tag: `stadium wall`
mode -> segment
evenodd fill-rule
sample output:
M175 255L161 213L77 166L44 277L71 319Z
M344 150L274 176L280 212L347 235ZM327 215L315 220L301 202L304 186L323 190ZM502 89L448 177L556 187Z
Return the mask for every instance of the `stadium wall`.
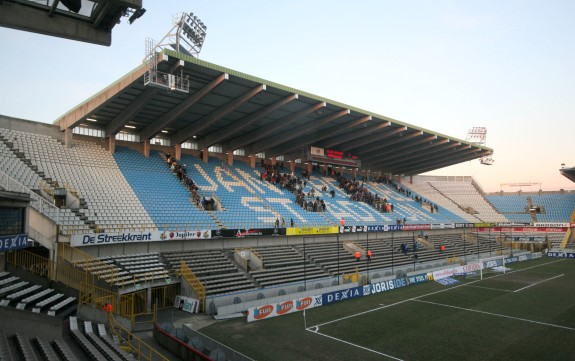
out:
M33 133L38 134L47 135L62 141L64 140L64 133L60 132L59 127L51 124L41 123L28 120L0 115L0 128L5 128L14 131L19 131Z
M36 241L49 250L51 254L54 251L57 240L57 234L58 232L56 223L33 208L29 207L29 219L28 234L30 238Z

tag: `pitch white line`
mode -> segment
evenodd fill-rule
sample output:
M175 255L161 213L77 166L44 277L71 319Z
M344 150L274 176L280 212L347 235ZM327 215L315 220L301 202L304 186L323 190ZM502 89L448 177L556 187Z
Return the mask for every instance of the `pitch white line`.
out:
M394 303L372 309L340 318L316 325L318 328L322 326L337 322L366 314L397 305L431 295L448 291L457 288L466 286L475 283L482 281L481 279L463 284L432 292ZM518 270L496 275L490 278L499 277L504 275L523 271L547 265L554 263L565 261L565 259L561 259L549 262Z
M540 281L524 287L514 291L515 293L531 287L544 282L555 279L559 277L564 276L564 274L563 274L543 280Z
M477 286L473 285L465 284L465 286L469 287L485 289L500 291L507 292L514 292L514 291L503 289L493 288L489 287Z
M364 350L370 352L390 358L394 360L403 361L402 359L380 352L352 343L348 341L344 340L325 334L321 333L318 331L312 331L308 329L308 331L314 332L314 333L327 338L347 344L351 346L359 348Z
M575 328L553 324L537 321L516 317L484 311L477 310L444 304L437 303L429 301L420 300L414 299L413 301L424 303L431 304L444 307L452 308L466 311L479 313L494 316L507 318L526 322L538 324L546 326L554 327L568 330L575 331Z

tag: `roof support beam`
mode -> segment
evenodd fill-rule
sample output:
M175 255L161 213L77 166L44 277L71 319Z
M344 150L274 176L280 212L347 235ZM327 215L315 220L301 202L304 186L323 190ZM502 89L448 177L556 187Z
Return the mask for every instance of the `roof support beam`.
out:
M363 154L363 147L368 144L379 144L386 139L391 137L408 129L405 125L400 127L396 128L384 131L384 132L369 135L357 140L350 145L350 143L341 144L341 149L337 149L343 151L347 151L351 153L356 153L351 151L353 149L361 149L361 154Z
M390 140L383 142L379 142L375 143L370 146L361 148L362 153L367 153L375 151L379 151L380 149L388 147L406 140L414 138L422 135L424 131L415 131L406 135L403 135L402 132L397 132L397 136ZM353 147L356 148L358 147Z
M413 152L420 148L418 146L423 143L427 143L437 139L437 135L431 135L424 138L407 143L403 145L394 147L393 150L396 158L400 154L402 155L409 154L404 150L412 148L412 153ZM362 155L362 161L375 158L381 157L381 154L386 152L384 151L377 151L369 155ZM385 147L389 146L386 143Z
M394 170L400 169L402 173L406 170L421 172L418 170L431 165L436 169L444 167L443 163L447 164L451 158L459 156L463 153L470 152L470 146L462 145L463 146L451 148L451 151L438 153L432 156L429 156L408 162L399 162L394 166L385 167Z
M338 146L337 149L342 151L341 146L344 142L350 142L355 139L363 137L366 135L371 134L389 126L390 126L390 122L385 122L373 126L367 127L357 131L340 135L332 138L328 140L321 143L324 148L330 148Z
M325 125L330 123L335 120L350 114L352 112L348 109L343 109L338 112L333 113L322 118L312 124L311 127L306 124L303 124L299 126L294 128L284 135L285 144L286 143L294 146L294 148L299 148L301 145L299 140L296 139L305 134L309 134L311 129L317 129ZM274 153L276 155L280 155L284 153Z
M123 90L129 87L132 83L141 79L147 70L147 65L142 64L117 82L101 91L76 107L61 117L53 123L59 125L61 132L68 128L72 129L80 124L85 118L90 116L99 109L107 104L107 102Z
M420 166L409 168L403 169L401 173L410 173L415 171L418 173L423 173L431 170L440 169L452 165L461 163L469 160L478 159L484 155L485 151L477 152L477 148L470 148L470 149L458 152L451 157L444 159L439 159L433 162L427 162Z
M309 127L305 128L308 135L301 137L296 142L287 142L277 148L272 150L274 154L278 155L306 146L310 146L314 144L318 145L320 141L336 135L348 129L362 124L368 121L371 117L368 119L369 115L355 120L350 124L342 126L334 126L326 130L319 131L319 129L309 129ZM348 111L346 108L342 111Z
M192 106L195 104L225 80L229 79L228 74L222 72L219 76L187 98L181 103L166 113L158 119L144 128L140 134L140 140L142 141L151 139L163 129L174 121Z
M174 140L173 144L180 144L196 134L209 127L228 114L234 111L243 104L267 89L265 84L260 84L259 85L219 108L215 111L175 134Z
M260 129L244 134L243 136L232 139L228 145L228 149L232 149L234 150L252 144L256 145L257 150L252 146L249 153L246 148L246 153L255 154L264 148L269 148L267 141L269 139L255 143L253 143L283 128L286 128L297 119L304 117L326 106L326 102L320 102L298 111L281 119L274 121Z
M238 121L236 121L206 136L200 143L200 149L204 147L209 147L224 139L232 136L239 131L249 126L262 118L279 109L294 100L298 99L298 94L292 94L249 115ZM238 137L242 138L246 137L252 139L250 135Z
M398 161L402 161L409 160L422 155L429 154L441 149L445 148L444 144L449 144L450 140L445 138L436 142L430 141L430 143L422 146L416 147L407 151L395 154L388 157L385 157L384 161L387 163ZM381 162L381 156L375 157ZM363 156L362 159L363 162Z
M147 87L145 91L132 102L116 117L107 125L106 130L106 135L111 136L115 135L131 120L132 120L139 110L140 111L143 106L159 92L159 88Z
M449 149L457 147L462 144L459 142L452 142L452 143L448 141L444 144L439 145L435 146L431 149L426 149L419 151L412 155L405 158L400 155L399 157L395 156L391 157L392 158L381 157L371 162L365 162L371 164L372 166L379 167L383 166L388 167L393 167L399 164L408 165L431 156L436 153L439 153L449 151Z

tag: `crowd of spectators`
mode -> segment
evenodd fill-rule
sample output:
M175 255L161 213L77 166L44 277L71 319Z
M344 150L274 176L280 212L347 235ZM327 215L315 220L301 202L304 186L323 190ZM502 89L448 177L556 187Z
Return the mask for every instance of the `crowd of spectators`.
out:
M338 182L338 185L345 193L350 195L350 199L352 200L366 203L383 213L394 213L394 205L385 198L381 198L377 193L370 192L368 188L364 186L364 181L359 181L354 178L350 179L344 177L340 174L335 174L336 181Z
M323 186L320 192L318 192L312 187L306 194L305 189L310 178L310 174L305 170L303 170L301 176L295 176L293 172L291 174L287 173L281 173L280 170L282 166L266 164L262 163L263 170L260 174L260 179L271 183L294 194L296 203L305 210L312 212L326 212L326 205L324 200L320 198L320 194L327 192L327 187ZM332 197L336 194L333 190Z
M187 174L187 165L185 164L180 165L168 152L165 156L166 163L169 167L172 172L185 187L189 190L192 195L193 202L198 206L202 205L203 209L207 209L204 203L205 198L201 197L199 193L199 189L192 179Z

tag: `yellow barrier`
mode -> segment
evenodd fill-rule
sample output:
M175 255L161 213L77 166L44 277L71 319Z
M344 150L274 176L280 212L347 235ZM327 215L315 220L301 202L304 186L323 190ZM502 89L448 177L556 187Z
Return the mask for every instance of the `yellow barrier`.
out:
M170 361L168 359L158 352L152 347L134 335L116 322L113 314L109 312L109 328L113 338L116 336L119 341L120 347L135 355L137 360L153 360ZM156 311L154 308L154 321L155 319Z
M205 287L198 277L196 276L183 260L181 262L180 272L182 276L194 290L197 296L200 301L200 308L201 312L204 312L205 300L206 290L205 292Z
M53 279L53 262L47 258L41 256L31 252L24 250L17 250L12 252L7 253L7 262L17 267L24 269L41 276L49 279Z
M113 306L112 308L113 312L117 312L116 303L117 305L117 294L107 289L101 288L89 283L83 283L79 290L79 294L78 303L82 305L88 305L92 306L97 309L103 309L106 304L109 304Z

